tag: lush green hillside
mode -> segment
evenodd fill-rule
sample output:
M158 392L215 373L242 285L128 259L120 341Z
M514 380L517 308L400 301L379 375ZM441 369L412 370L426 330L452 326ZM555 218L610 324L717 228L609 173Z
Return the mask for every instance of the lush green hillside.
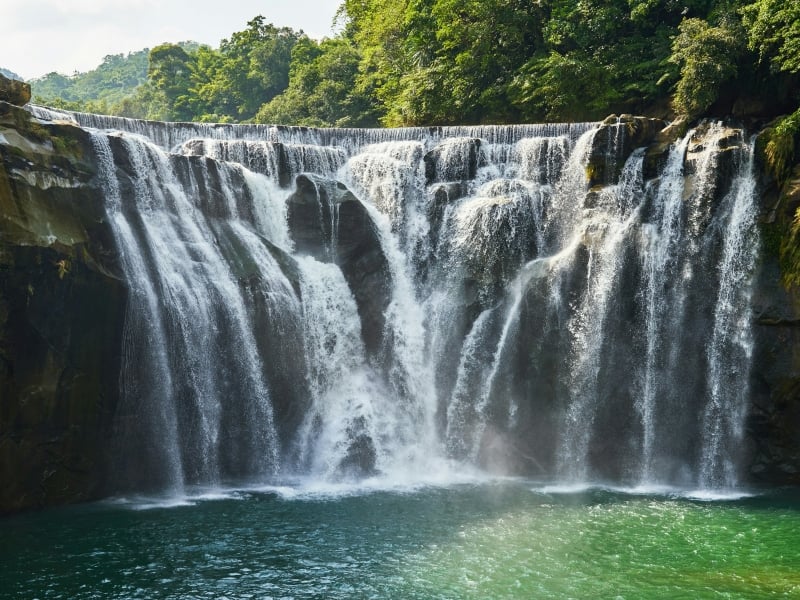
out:
M31 81L33 101L40 104L108 114L123 114L128 110L131 99L142 92L140 88L147 85L150 48L124 54L108 55L96 69L68 76L54 72ZM194 52L200 45L193 42L182 42L178 46Z
M108 55L96 69L83 73L78 73L68 76L53 72L31 81L34 102L45 104L79 108L94 108L102 112L106 112L112 109L113 105L134 92L136 88L146 82L149 48L127 54Z
M404 125L594 120L614 112L732 116L764 122L776 115L793 113L800 105L800 3L778 0L614 0L344 0L338 16L342 30L336 38L318 42L297 31L268 24L260 15L215 48L167 43L147 51L108 57L97 70L68 78L53 74L32 83L37 101L132 116L172 120L275 122L324 126ZM777 129L774 152L777 168L796 132L793 118Z

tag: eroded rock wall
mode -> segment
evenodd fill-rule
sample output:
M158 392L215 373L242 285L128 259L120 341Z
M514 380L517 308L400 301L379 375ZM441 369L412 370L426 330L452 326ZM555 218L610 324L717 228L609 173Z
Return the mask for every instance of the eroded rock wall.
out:
M87 133L74 125L39 123L23 110L0 101L0 482L0 512L86 500L103 493L107 451L117 395L121 342L126 294L120 273L115 272L115 251L105 218L103 194L95 179L94 157Z

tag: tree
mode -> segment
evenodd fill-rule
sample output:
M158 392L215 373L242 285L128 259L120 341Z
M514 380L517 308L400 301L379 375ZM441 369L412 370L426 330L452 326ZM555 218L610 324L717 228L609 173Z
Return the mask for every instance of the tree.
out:
M441 48L438 56L441 63L440 71L444 77L443 89L447 94L440 102L440 111L450 115L453 122L506 122L519 120L519 113L508 97L509 87L518 71L533 54L544 51L542 27L545 21L545 14L541 4L516 0L437 0L433 8L433 14L436 20L436 38Z
M698 116L710 107L718 98L720 86L733 78L737 73L737 61L743 50L743 32L740 25L731 19L724 19L720 25L714 26L699 18L691 18L683 21L679 27L679 35L673 40L670 62L678 66L680 70L680 77L675 88L674 101L676 109L693 117Z
M512 97L514 103L525 108L526 113L550 120L586 120L587 115L594 118L609 111L609 105L618 99L610 82L610 71L578 49L564 54L552 50L548 56L534 58L521 69L517 76Z
M262 106L255 118L255 122L315 126L376 126L378 117L371 97L359 91L356 81L361 57L353 45L346 39L327 39L319 43L304 37L294 46L289 87L281 94Z
M759 52L760 59L772 61L777 69L791 73L800 73L800 3L792 0L760 0L742 9L743 21L747 31L749 49Z
M166 111L165 118L170 120L187 121L192 119L194 115L189 96L195 62L195 58L177 44L163 44L152 49L149 56L148 81L153 91L161 94L165 104ZM144 94L140 97L144 101Z
M261 106L288 88L292 48L304 34L285 27L281 28L265 23L263 15L248 21L248 28L221 42L219 53L221 57L220 64L216 66L209 86L198 88L201 97L205 95L213 111L245 120L253 117Z
M392 114L382 116L381 123L391 126L405 124L411 124L393 110L402 89L401 79L404 75L414 69L413 54L408 52L408 43L415 43L408 35L412 29L407 22L406 10L409 5L413 8L419 4L429 5L432 0L345 0L343 6L346 19L344 35L360 52L359 72L355 83L361 92L373 94L385 113L391 110Z

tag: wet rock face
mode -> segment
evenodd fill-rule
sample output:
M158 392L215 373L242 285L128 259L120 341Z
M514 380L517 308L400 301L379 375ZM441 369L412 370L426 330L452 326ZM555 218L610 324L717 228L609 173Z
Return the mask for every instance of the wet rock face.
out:
M377 456L374 442L366 430L362 416L352 422L348 428L348 434L349 442L345 456L340 462L337 469L339 476L348 479L357 479L378 474L376 467Z
M389 304L391 293L391 278L388 262L383 252L378 234L363 204L341 183L313 175L305 174L296 177L297 190L287 199L289 228L298 252L310 255L322 262L333 262L339 266L355 298L362 323L362 334L367 351L373 356L377 355L382 345L385 320L384 313Z
M116 403L126 291L116 267L116 254L104 214L102 193L94 181L93 157L86 132L74 126L39 124L25 111L0 102L0 132L8 143L0 144L0 482L0 513L90 499L102 494L112 419Z
M663 120L627 115L616 116L612 115L606 119L598 130L594 138L588 161L587 172L590 187L616 183L627 159L635 149L647 146L653 142L656 137L666 124Z
M481 153L481 140L472 138L457 138L443 141L424 156L426 183L429 185L435 182L455 182L475 179L479 167L483 166L485 160Z
M770 182L765 182L762 231L762 260L755 287L753 299L754 336L755 340L751 373L752 387L751 410L747 424L752 456L749 467L750 477L757 482L788 485L800 485L800 290L793 286L786 287L781 283L784 267L775 244L776 239L782 239L782 243L791 243L788 232L800 204L800 166L796 166L792 179L778 192Z
M6 77L0 73L0 101L9 103L18 106L23 106L29 102L31 98L31 89L29 84Z
M655 178L665 165L671 145L679 140L685 135L688 130L688 119L685 117L680 117L665 127L656 134L648 146L645 155L643 166L643 174L645 179L650 179Z

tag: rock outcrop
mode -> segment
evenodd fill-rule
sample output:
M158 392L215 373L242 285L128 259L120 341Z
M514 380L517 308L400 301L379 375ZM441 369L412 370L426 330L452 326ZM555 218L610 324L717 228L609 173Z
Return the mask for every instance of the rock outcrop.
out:
M663 120L629 115L613 115L604 120L594 137L588 160L587 173L590 187L616 183L627 159L635 149L647 146L653 142L666 125Z
M29 102L31 98L31 88L29 84L13 79L9 79L0 73L0 102L4 102L18 106L23 106Z
M425 155L424 159L426 180L428 184L436 182L455 182L474 179L477 173L478 168L484 164L484 158L481 153L481 140L473 138L455 138L442 142Z
M782 259L781 245L798 243L790 229L800 206L800 164L789 179L778 191L774 182L766 181L763 185L765 191L762 209L762 259L753 301L755 347L753 358L752 378L753 382L751 412L748 422L748 436L753 442L753 455L750 470L753 479L762 483L800 485L800 289L786 281L786 270L795 268Z
M103 195L95 178L94 158L87 132L73 126L39 123L23 110L0 101L0 179L0 482L0 512L90 499L102 493L112 419L116 403L126 291L115 265L113 242L105 218Z
M367 351L374 356L379 352L382 344L385 319L384 313L389 303L391 294L391 277L387 260L383 252L378 234L363 204L341 183L304 173L296 178L297 189L287 201L289 227L298 252L310 255L322 262L333 262L339 266L355 298L362 323L362 335Z

